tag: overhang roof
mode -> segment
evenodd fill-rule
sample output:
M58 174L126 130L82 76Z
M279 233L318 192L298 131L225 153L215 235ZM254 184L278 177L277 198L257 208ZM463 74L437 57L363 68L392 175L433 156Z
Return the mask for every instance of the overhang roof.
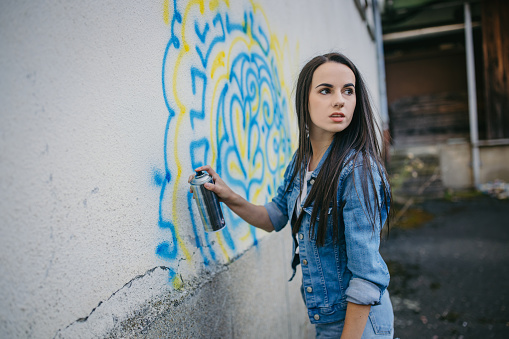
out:
M393 33L410 32L443 32L461 29L464 22L464 3L471 3L472 22L479 24L480 20L480 0L465 0L461 1L455 0L385 0L382 15L382 26L385 42L389 42L391 37L398 36Z

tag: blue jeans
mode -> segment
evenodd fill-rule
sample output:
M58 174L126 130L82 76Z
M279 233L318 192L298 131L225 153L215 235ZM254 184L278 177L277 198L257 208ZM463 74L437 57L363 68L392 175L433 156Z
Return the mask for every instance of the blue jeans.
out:
M362 339L392 339L394 335L394 325L393 327L394 319L393 310L388 291L386 291L382 297L380 305L372 306L369 315L362 337ZM335 338L340 338L344 327L344 319L336 322L325 324L319 324L315 325L316 329L316 339Z

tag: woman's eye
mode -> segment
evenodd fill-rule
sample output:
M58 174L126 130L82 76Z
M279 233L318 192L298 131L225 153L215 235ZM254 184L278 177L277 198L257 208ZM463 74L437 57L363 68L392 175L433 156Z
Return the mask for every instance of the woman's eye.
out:
M354 94L354 90L350 88L346 88L348 89L345 89L345 93L348 95L352 95Z
M319 93L322 94L326 94L330 93L330 89L326 88L324 88L320 90Z

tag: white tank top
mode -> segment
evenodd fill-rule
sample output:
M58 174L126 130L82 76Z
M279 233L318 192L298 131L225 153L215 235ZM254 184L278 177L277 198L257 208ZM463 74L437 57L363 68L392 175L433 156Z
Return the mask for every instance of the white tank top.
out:
M305 201L307 196L307 183L310 179L313 172L314 171L309 171L307 170L309 165L310 164L308 164L305 175L301 194L298 198L297 203L299 215L302 209L302 205Z

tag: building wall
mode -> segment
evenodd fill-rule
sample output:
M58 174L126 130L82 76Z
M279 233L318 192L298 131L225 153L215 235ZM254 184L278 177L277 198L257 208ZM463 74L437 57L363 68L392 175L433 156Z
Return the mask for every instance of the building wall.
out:
M216 333L246 337L268 337L275 332L287 337L307 336L308 324L299 291L298 278L289 284L290 233L268 234L248 226L223 205L227 227L218 233L204 233L186 179L197 165L211 163L234 190L259 205L269 201L280 183L284 169L296 146L296 128L292 97L295 80L301 65L313 55L334 50L344 52L357 64L369 84L374 103L378 104L376 49L353 1L202 1L184 0L144 2L127 1L55 2L3 1L0 7L1 114L0 119L0 337L115 337L190 334L198 336Z
M388 101L389 105L396 101L406 97L412 97L447 92L467 92L466 65L466 58L463 51L459 52L457 51L451 52L446 50L441 53L429 54L421 53L421 55L409 56L405 58L400 58L394 57L386 59L386 71L387 91Z
M509 145L501 145L499 146L492 146L484 147L480 148L480 159L481 163L480 176L480 182L483 183L492 182L496 180L501 180L507 182L509 181Z
M470 143L463 141L459 141L455 143L441 144L439 152L441 176L441 180L446 188L459 189L473 188L474 184L472 170L472 157ZM479 148L480 160L480 182L483 184L500 180L505 182L509 181L509 146L505 145L499 145L497 146L485 146Z
M390 127L393 146L398 149L410 146L440 144L454 138L469 138L468 102L466 72L466 60L464 50L460 43L434 43L427 40L421 42L423 46L415 47L419 41L409 43L408 50L391 50L386 60L387 84L387 91L390 120Z

